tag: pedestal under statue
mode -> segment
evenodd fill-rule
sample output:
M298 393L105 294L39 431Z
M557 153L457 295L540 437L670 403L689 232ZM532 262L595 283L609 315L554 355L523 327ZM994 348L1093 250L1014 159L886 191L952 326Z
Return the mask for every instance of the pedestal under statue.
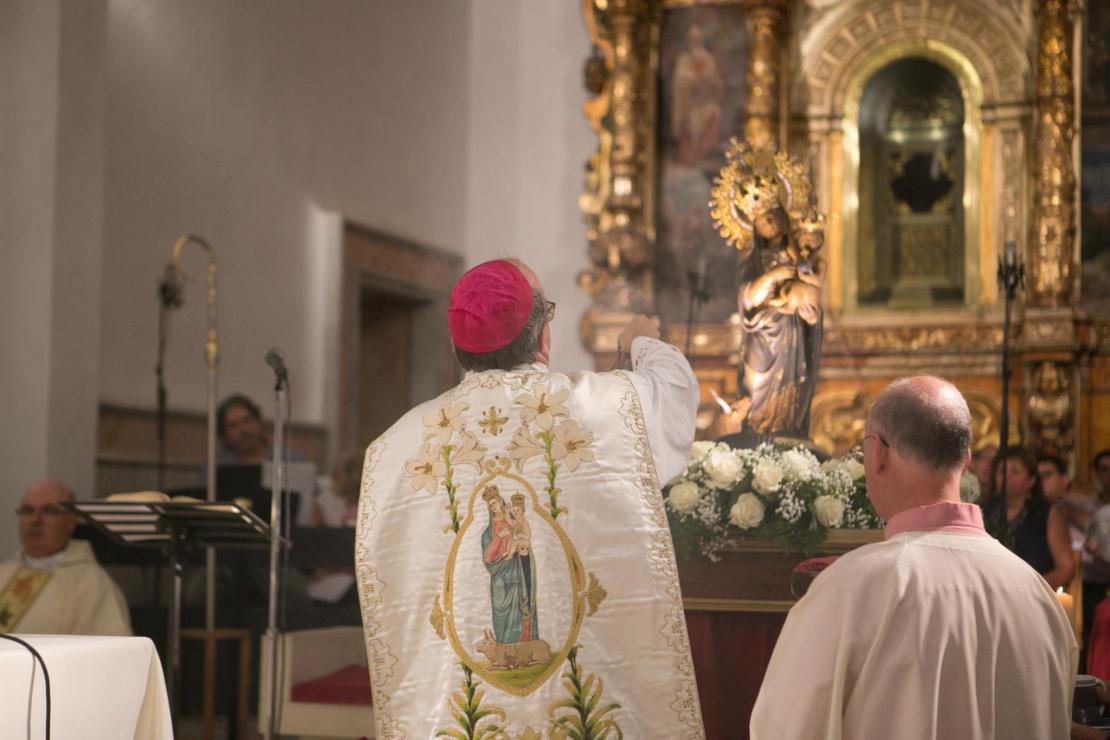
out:
M746 447L777 439L808 441L810 408L818 377L823 315L820 303L820 281L825 261L817 254L824 245L824 217L814 209L812 190L801 163L771 148L755 148L734 139L727 154L728 163L721 171L713 187L710 214L722 237L741 252L740 284L737 301L742 331L738 385L741 394L732 408L743 419L741 431L724 439L734 446Z

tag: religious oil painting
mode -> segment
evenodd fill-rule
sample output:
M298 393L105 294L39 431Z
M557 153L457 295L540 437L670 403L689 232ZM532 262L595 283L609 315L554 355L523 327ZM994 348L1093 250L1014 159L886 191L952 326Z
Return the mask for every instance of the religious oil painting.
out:
M687 318L691 284L698 280L709 295L697 318L701 322L721 322L736 311L738 256L716 232L706 212L713 180L725 162L725 152L730 137L742 134L745 105L745 75L748 44L744 8L738 5L677 8L665 11L659 43L659 104L657 133L658 191L658 227L655 284L657 308L664 321L681 322Z
M1080 234L1082 263L1081 284L1081 304L1094 315L1104 317L1110 315L1110 3L1090 3L1087 9L1088 19L1085 49L1082 115L1082 138L1080 200L1081 228Z
M490 684L515 695L527 695L540 686L560 666L577 635L582 617L582 604L578 596L581 565L564 531L542 506L532 486L522 479L498 476L478 483L469 501L467 515L457 535L447 567L445 591L451 640L461 660Z

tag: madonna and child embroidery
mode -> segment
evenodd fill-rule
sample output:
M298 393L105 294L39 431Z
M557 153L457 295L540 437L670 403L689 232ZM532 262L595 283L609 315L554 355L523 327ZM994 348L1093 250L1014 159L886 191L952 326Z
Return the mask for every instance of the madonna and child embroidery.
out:
M556 520L570 511L560 500L559 475L562 470L573 472L594 458L594 434L569 417L567 389L552 391L538 383L514 398L519 423L502 455L492 451L468 430L468 403L449 401L424 419L424 443L405 465L412 491L445 496L448 521L442 529L455 537L444 570L443 596L436 598L429 621L438 636L450 640L464 672L460 693L451 700L458 715L471 718L482 709L472 701L479 680L513 695L527 695L544 683L566 662L573 677L578 675L576 642L583 618L596 612L606 593L594 574L587 576L574 543ZM550 633L541 624L538 607L545 594L538 577L537 559L548 556L564 568L566 588L546 591L546 599L563 599L556 609L567 618L562 634ZM487 596L481 610L490 616L479 640L466 645L456 622L455 598L461 589L471 594L479 590ZM484 578L458 577L459 552L463 546L479 550ZM497 437L510 419L492 405L482 414L477 426L490 437ZM478 482L462 497L455 482L457 470L466 465L481 473ZM538 528L548 533L545 542L557 542L559 550L537 553L534 532ZM495 735L494 720L504 711L492 706L487 723ZM618 708L616 703L597 708L609 714ZM444 728L448 737L461 729ZM620 728L614 719L605 719L616 729Z

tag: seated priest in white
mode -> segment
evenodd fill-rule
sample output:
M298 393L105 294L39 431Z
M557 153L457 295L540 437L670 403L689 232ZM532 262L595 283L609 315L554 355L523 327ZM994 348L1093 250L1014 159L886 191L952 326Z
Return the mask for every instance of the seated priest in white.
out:
M131 636L132 632L126 603L118 587L96 561L90 545L86 541L70 539L77 524L77 515L60 504L74 499L72 491L59 481L47 479L36 482L28 488L16 513L22 550L16 559L0 563L0 633Z
M631 370L563 374L549 370L550 327L555 311L533 271L516 260L494 260L474 267L460 278L449 297L448 329L465 376L459 385L409 412L366 449L357 522L356 571L379 737L608 737L694 739L704 735L673 549L659 486L686 468L693 437L699 385L680 351L660 341L657 321L635 316L619 337L620 353L630 352Z
M989 738L1068 738L1077 647L1070 621L1050 587L1037 572L985 532L979 506L960 502L958 480L969 464L970 414L965 400L953 385L936 377L921 376L895 381L879 396L867 416L862 444L869 499L886 524L884 541L849 552L818 576L804 597L791 609L774 651L750 723L752 740L869 740L873 738L985 740Z

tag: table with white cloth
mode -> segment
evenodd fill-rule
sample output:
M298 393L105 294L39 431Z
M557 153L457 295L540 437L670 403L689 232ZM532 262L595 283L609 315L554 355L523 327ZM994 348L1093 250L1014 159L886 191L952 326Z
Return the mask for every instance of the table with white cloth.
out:
M162 670L155 647L149 639L141 637L105 637L50 635L16 635L34 647L42 657L49 675L51 702L51 736L53 740L172 740L173 732L168 699ZM0 738L44 738L46 716L44 674L29 650L15 642L0 638Z

